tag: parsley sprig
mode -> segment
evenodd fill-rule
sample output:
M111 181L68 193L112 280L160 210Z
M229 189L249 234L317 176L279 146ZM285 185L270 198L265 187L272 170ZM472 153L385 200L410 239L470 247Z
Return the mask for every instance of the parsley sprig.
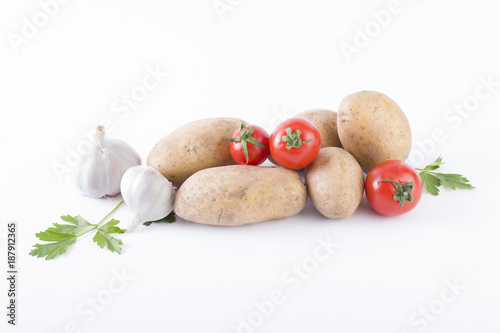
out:
M60 217L66 224L53 223L53 227L50 227L46 230L36 234L38 239L48 243L39 244L35 244L33 250L28 254L41 258L45 257L46 260L53 259L65 253L71 245L75 243L78 238L92 231L96 230L93 240L101 249L106 247L111 251L121 254L122 250L121 245L123 244L121 240L110 235L112 234L120 234L126 231L116 226L120 221L112 219L105 223L106 219L118 209L123 204L122 200L118 205L97 224L92 224L79 215L75 216L66 215Z
M458 174L448 174L433 172L437 169L444 163L441 156L439 156L434 163L427 165L424 169L415 168L420 171L419 175L426 190L428 192L432 195L437 196L439 193L439 186L443 185L442 186L451 190L456 190L457 188L464 189L474 189L474 187L470 184L468 179L462 175Z
M152 221L144 222L143 225L148 226L149 226L153 223L172 223L176 222L176 217L174 212L172 211L170 214L163 218L156 221Z

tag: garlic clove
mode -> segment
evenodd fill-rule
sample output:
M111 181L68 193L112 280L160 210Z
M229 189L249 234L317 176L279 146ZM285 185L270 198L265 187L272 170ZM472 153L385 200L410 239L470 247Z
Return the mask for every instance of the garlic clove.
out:
M152 167L140 165L129 168L122 177L121 184L121 191L123 199L129 208L131 212L127 230L131 231L135 230L137 226L145 222L158 220L166 216L172 212L175 195L175 187L162 174Z
M131 167L136 165L140 165L141 161L139 154L131 147L126 143L120 140L112 139L105 139L105 130L103 126L98 126L93 144L93 149L91 153L83 158L76 174L77 186L84 195L96 198L100 198L106 196L113 196L120 193L120 185L121 179L126 170Z

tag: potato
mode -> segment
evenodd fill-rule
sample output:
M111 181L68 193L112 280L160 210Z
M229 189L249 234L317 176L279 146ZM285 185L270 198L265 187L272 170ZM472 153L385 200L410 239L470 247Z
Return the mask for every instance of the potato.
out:
M198 171L208 168L213 167L235 164L230 151L230 143L225 136L228 129L231 136L240 127L242 123L247 123L242 120L234 118L211 118L207 119L203 119L189 123L181 127L162 138L154 147L150 153L147 160L147 164L153 167L165 176L175 187L179 187L187 178Z
M390 98L382 93L371 91L362 91L346 96L342 101L339 108L337 121L340 140L344 148L355 157L365 173L380 162L393 159L405 161L408 156L411 148L411 129L408 120L399 106Z
M337 147L327 147L321 149L316 158L305 170L305 177L308 194L313 204L320 213L326 217L333 219L347 217L354 213L361 201L364 189L364 178L363 171L354 157L346 151Z
M305 118L313 123L318 129L320 133L321 137L321 148L328 147L342 147L338 134L337 129L337 114L336 112L324 109L314 109L297 114L297 117Z
M177 192L174 203L174 210L177 216L190 221L205 224L227 226L243 225L292 216L301 211L307 202L307 190L296 172L282 167L271 167L239 165L206 169L198 172L187 179Z

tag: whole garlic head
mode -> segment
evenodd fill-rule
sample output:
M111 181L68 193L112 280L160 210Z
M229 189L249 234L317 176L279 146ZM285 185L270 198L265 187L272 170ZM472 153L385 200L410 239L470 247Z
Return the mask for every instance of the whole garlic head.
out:
M105 130L103 126L98 126L96 132L93 150L89 155L83 158L77 172L77 186L84 195L96 198L100 198L106 196L113 196L120 193L120 184L122 177L126 170L133 166L141 164L141 159L138 153L126 143L120 140L112 139L105 139Z
M155 221L163 218L172 212L175 195L175 187L159 172L151 166L140 165L132 167L124 173L121 183L121 192L123 199L129 208L131 213L127 230L132 231L140 224L151 221Z

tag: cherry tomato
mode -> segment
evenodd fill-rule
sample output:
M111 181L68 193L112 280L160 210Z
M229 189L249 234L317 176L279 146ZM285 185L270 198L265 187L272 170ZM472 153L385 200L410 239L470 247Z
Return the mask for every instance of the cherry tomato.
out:
M242 124L240 129L234 132L231 138L226 138L231 142L230 145L231 154L236 163L241 164L256 165L260 165L266 160L270 153L269 146L269 135L262 127L254 125L246 125Z
M383 215L391 216L406 213L413 209L418 203L422 194L422 183L419 175L416 170L407 163L397 160L388 160L377 165L371 169L367 175L365 183L365 191L368 201L374 210Z
M270 142L270 147L271 155L277 163L287 168L294 169L300 169L305 167L313 161L319 152L321 145L321 137L319 132L315 125L308 120L301 118L292 118L280 123L271 135Z

